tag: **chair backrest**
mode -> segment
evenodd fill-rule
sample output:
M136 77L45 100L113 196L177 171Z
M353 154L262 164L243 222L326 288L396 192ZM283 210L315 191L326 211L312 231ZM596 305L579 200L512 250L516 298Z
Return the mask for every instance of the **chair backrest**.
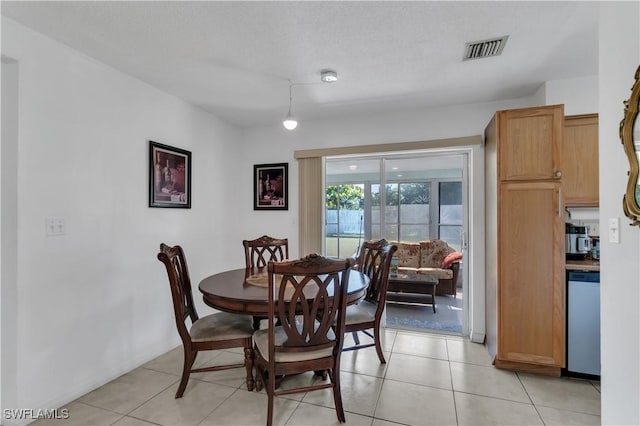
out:
M382 240L363 242L358 261L358 270L369 276L370 282L365 299L378 304L377 312L382 312L386 299L386 294L388 286L389 271L392 258L397 249L397 245L393 244L389 244L386 240Z
M342 337L344 333L347 290L351 263L349 259L335 260L313 254L301 259L280 263L268 262L269 286L269 359L274 360L274 352L300 352L318 350L333 347L334 357L342 350ZM274 321L277 316L286 335L286 340L277 346L274 341ZM336 324L335 334L331 329L334 323Z
M165 265L171 290L177 329L183 341L190 341L190 335L185 323L187 317L190 317L192 324L199 319L193 300L189 273L186 260L183 249L178 245L171 247L161 242L159 251L157 258Z
M279 262L289 258L288 239L278 239L265 235L261 237L253 240L243 240L243 244L245 252L245 265L247 269L251 269L252 273L262 271L267 265L269 261Z

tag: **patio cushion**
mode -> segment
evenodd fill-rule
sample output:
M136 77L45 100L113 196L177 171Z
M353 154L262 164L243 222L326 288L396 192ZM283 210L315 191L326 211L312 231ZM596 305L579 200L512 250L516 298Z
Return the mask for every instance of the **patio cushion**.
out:
M419 243L420 247L420 268L440 268L444 260L448 254L455 251L455 250L448 245L445 241L437 239L432 240L422 241Z
M400 267L419 267L420 263L420 243L398 242L400 243L393 243L398 245L398 249L396 252L396 256L399 260L398 265Z

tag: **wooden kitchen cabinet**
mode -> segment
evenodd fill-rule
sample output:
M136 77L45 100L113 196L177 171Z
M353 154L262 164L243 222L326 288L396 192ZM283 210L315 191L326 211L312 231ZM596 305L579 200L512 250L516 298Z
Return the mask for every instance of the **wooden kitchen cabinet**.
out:
M500 184L499 242L498 263L499 277L498 296L498 355L496 359L497 367L503 361L558 367L564 367L565 323L564 236L564 212L560 195L560 183L550 181L536 182L504 182Z
M559 375L565 364L565 292L564 265L564 207L562 193L562 173L563 105L497 112L485 130L485 135L486 279L487 345L496 367L554 375Z
M562 187L564 199L566 206L599 206L599 200L598 127L598 114L590 114L565 117L563 148L562 150L563 166Z
M532 108L496 112L501 142L498 147L499 153L498 159L500 180L544 180L561 178L562 148L564 113L563 105Z

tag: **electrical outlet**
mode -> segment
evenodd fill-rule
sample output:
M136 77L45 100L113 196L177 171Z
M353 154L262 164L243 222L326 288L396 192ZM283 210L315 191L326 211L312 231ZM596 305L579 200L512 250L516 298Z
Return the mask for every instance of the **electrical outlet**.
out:
M65 234L65 222L63 218L50 218L52 217L46 219L46 236L60 236Z

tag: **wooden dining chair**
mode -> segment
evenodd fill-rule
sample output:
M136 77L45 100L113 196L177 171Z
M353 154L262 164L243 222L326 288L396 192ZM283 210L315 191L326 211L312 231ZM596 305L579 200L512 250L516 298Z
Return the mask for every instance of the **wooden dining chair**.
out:
M245 251L245 266L252 270L252 274L262 272L266 267L269 261L280 262L289 258L288 238L280 239L265 235L253 240L243 240L243 244Z
M302 259L278 263L268 262L269 292L269 307L268 328L259 330L254 333L256 376L256 389L261 390L264 384L268 395L267 425L273 424L274 396L332 388L338 421L345 422L345 418L340 389L340 358L342 349L347 291L351 260L333 260L317 255L310 255ZM279 377L308 371L327 371L330 381L284 390L275 389ZM282 325L276 325L276 316Z
M177 329L183 344L184 358L182 377L175 398L182 398L191 373L214 371L245 367L247 376L246 382L249 391L254 389L253 370L252 325L249 316L237 315L223 312L211 314L201 318L197 314L193 300L189 273L183 249L178 245L171 247L161 242L157 257L166 267L171 290ZM240 364L214 366L194 369L192 368L198 353L202 351L226 349L240 347L244 348L244 363ZM191 326L188 330L186 322L188 316L191 322Z
M385 305L391 259L397 249L397 245L389 244L386 240L363 242L356 268L368 276L370 281L365 298L357 304L348 306L346 310L346 320L345 333L351 331L355 344L342 350L347 351L375 346L377 354L381 363L386 363L382 349L380 333L380 324ZM357 332L362 332L373 339L373 343L361 344ZM374 330L372 335L369 330Z
M243 240L245 256L246 277L266 272L265 269L269 261L280 262L289 258L288 238L282 239L275 238L265 235L261 237L253 240ZM260 326L260 321L267 318L263 317L253 316L253 323L254 330L258 330Z

